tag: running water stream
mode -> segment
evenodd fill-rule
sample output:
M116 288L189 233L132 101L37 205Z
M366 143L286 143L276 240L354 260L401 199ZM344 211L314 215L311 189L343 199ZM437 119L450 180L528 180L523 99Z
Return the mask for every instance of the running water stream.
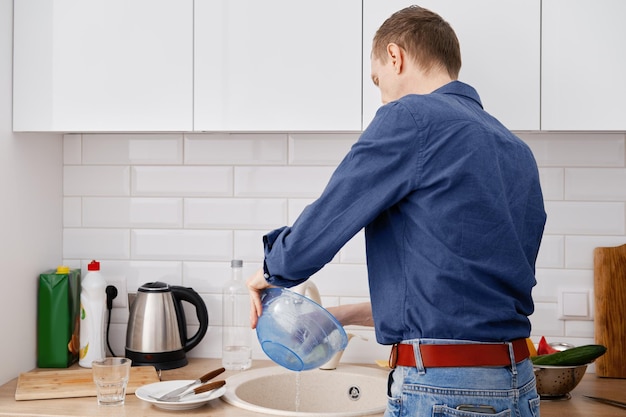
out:
M301 372L296 372L295 381L295 411L299 413L300 405L300 398Z

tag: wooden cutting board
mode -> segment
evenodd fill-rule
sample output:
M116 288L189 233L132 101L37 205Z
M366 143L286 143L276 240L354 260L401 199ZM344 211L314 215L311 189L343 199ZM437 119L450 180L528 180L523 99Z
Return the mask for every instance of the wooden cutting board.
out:
M626 244L618 247L599 247L594 249L594 278L595 312L594 324L595 330L595 343L607 346L607 352L595 361L596 367L596 374L601 377L626 378Z
M36 370L20 374L18 380L15 395L15 400L27 400L84 397L96 396L96 389L92 377L92 369L66 369L52 370L47 369L43 370ZM127 394L131 394L142 385L159 382L159 378L156 369L151 366L131 367Z

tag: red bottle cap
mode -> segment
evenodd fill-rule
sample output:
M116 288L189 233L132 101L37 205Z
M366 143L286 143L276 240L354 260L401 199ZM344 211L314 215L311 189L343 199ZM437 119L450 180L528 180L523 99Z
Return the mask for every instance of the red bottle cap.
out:
M98 261L92 260L88 265L88 271L99 271L100 269L100 264Z

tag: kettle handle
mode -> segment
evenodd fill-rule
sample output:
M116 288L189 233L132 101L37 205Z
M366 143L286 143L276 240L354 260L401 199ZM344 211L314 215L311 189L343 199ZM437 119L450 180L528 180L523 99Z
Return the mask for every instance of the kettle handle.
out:
M191 288L179 286L170 286L178 318L179 330L184 352L189 351L199 343L205 335L208 329L209 319L208 312L205 303L198 293ZM181 301L187 301L195 307L196 313L199 323L199 330L191 337L187 339L186 322L184 312Z

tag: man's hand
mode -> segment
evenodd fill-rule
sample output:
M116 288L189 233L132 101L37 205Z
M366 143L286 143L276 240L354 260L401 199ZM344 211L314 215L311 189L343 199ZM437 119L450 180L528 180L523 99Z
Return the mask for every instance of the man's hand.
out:
M251 329L257 328L258 317L262 314L261 295L264 289L271 287L267 282L264 276L263 268L259 268L253 275L249 277L246 283L250 294L251 305L250 316Z

